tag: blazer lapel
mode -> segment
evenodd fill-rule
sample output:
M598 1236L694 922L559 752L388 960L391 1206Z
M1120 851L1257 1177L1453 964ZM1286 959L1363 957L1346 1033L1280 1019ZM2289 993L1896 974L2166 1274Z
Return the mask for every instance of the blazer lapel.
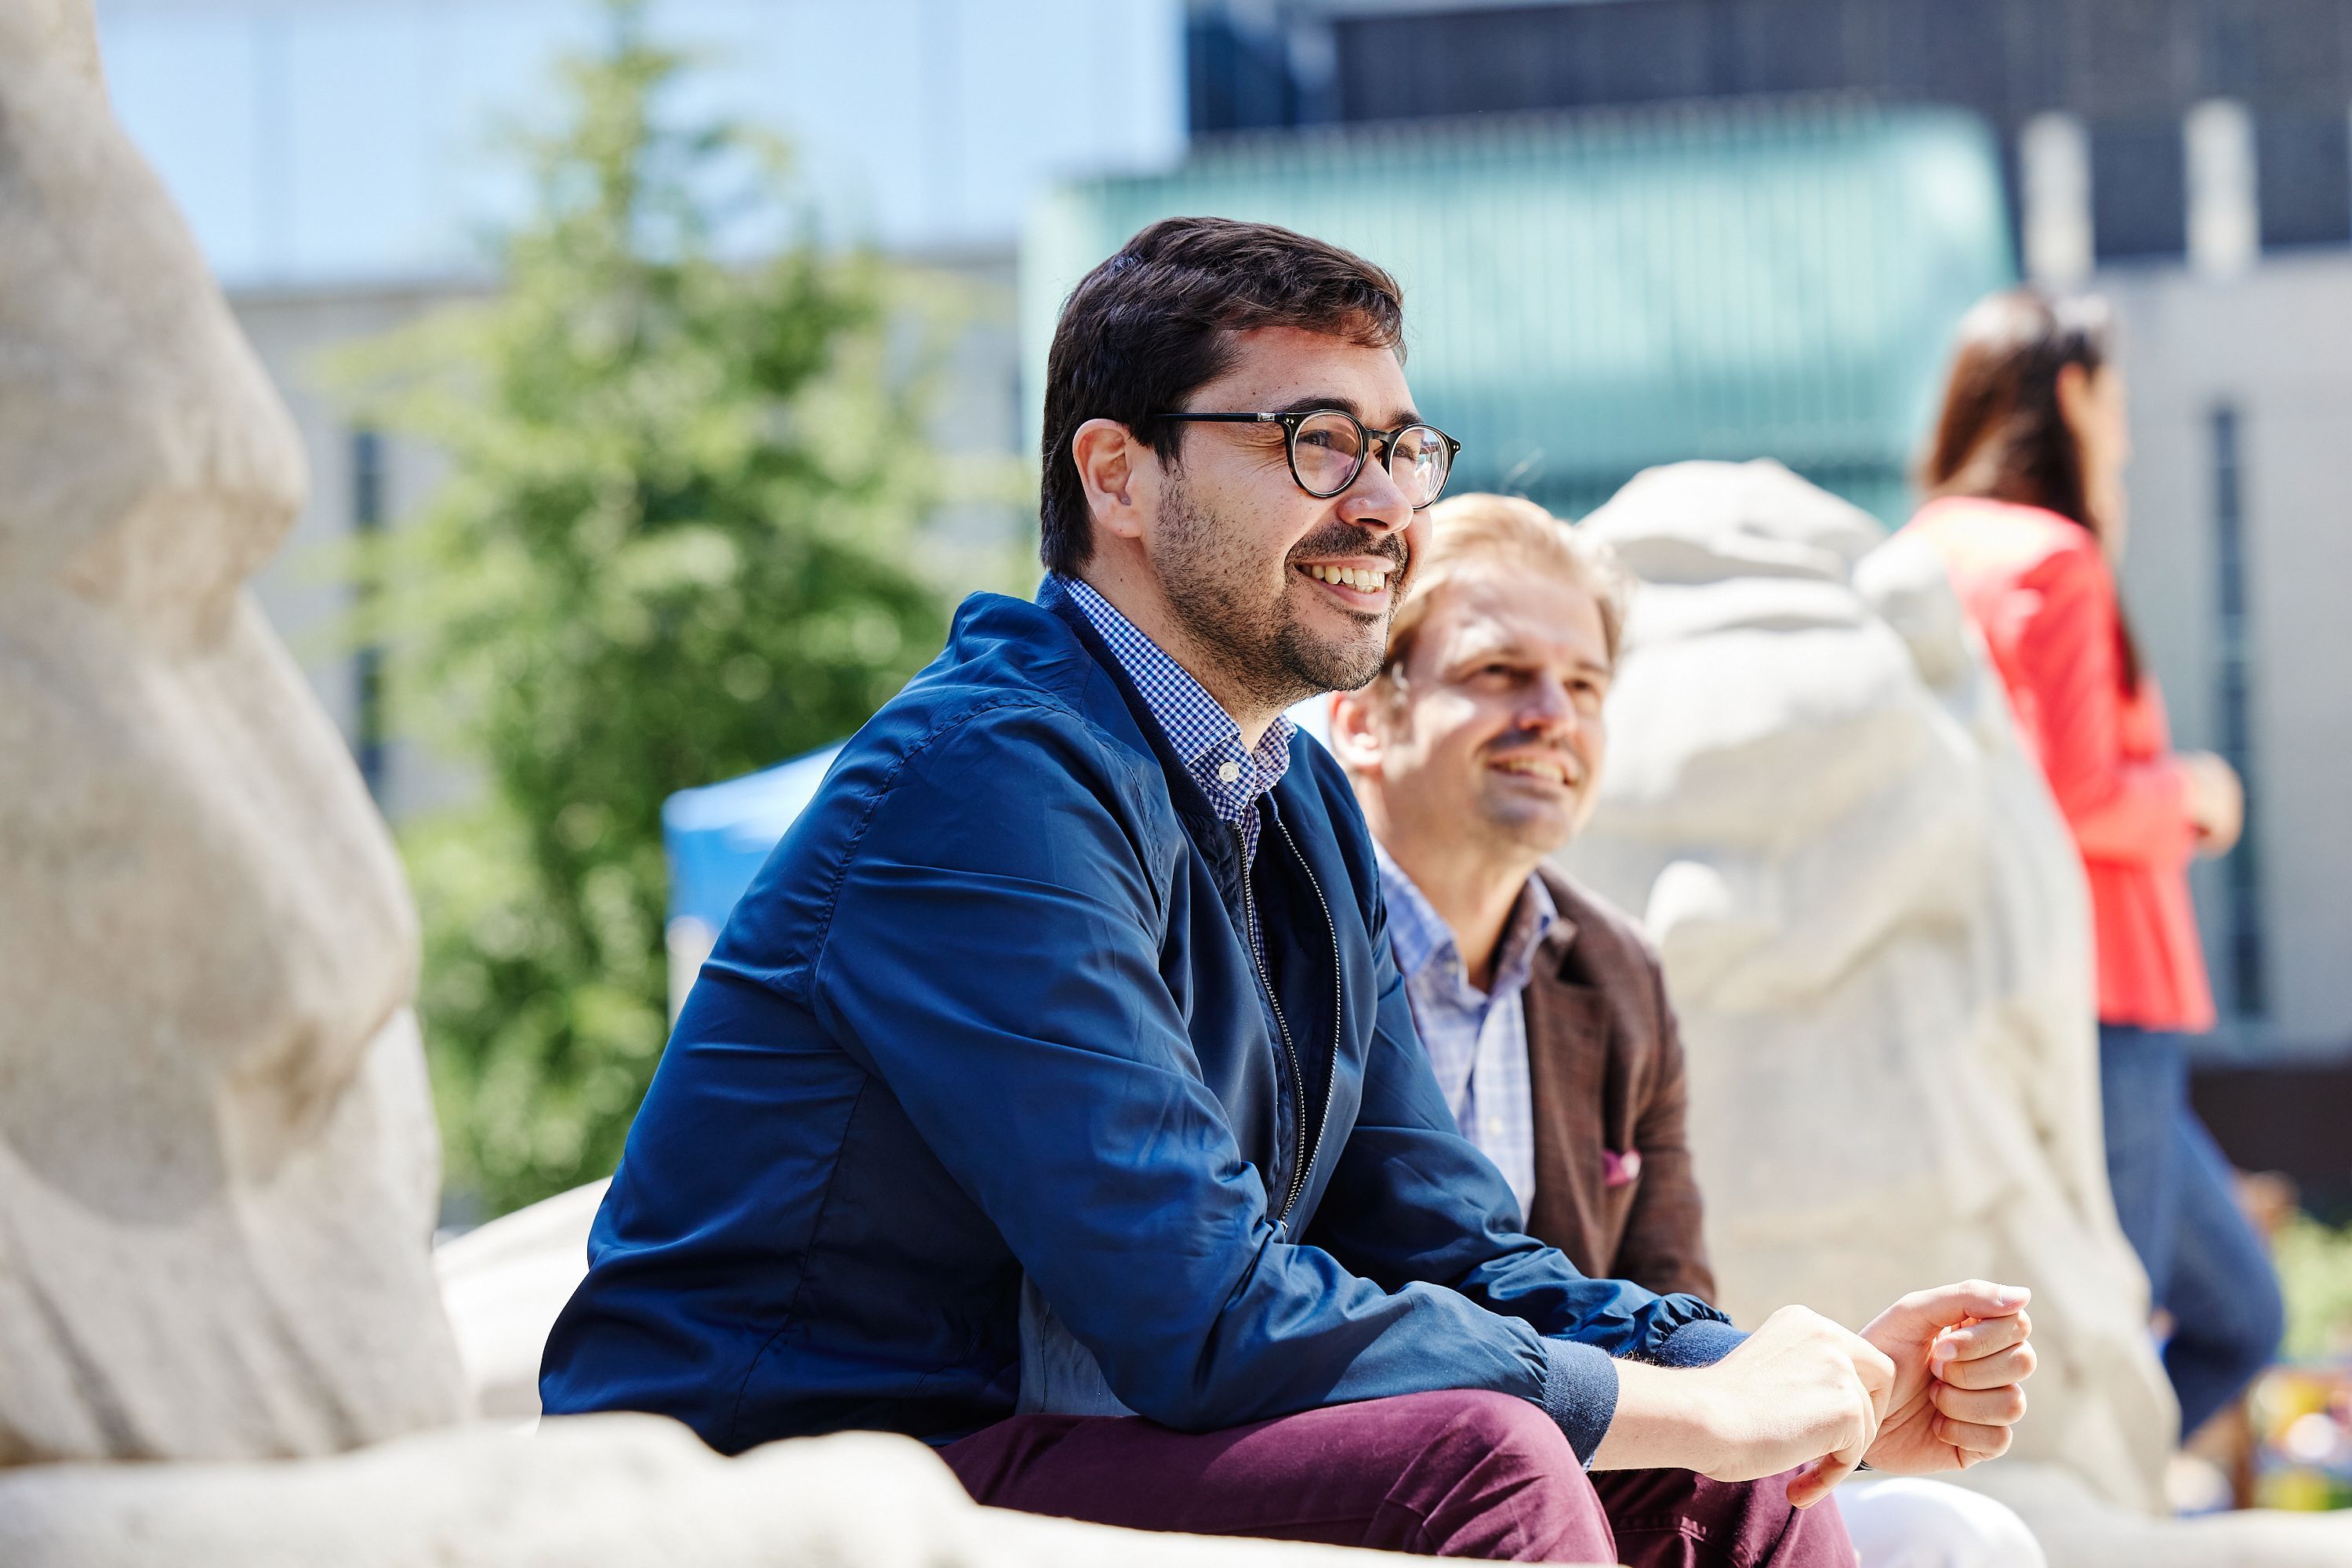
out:
M1598 989L1567 977L1575 929L1564 919L1547 938L1524 997L1535 1138L1536 1196L1528 1222L1529 1234L1565 1251L1582 1271L1596 1276L1613 1245L1604 1216L1601 1150L1612 1145L1604 1108L1622 1087L1612 1083L1604 1002Z

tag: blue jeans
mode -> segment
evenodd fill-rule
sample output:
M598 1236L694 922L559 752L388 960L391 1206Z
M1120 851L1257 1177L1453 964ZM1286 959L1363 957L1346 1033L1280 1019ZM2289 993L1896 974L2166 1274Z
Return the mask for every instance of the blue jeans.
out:
M2101 1079L2107 1166L2121 1226L2147 1271L2155 1303L2171 1315L2175 1325L2162 1357L2180 1406L2184 1436L2231 1402L2272 1359L2284 1334L2284 1304L2268 1253L2236 1203L2229 1163L2189 1105L2185 1043L2179 1034L2104 1023L2100 1027Z

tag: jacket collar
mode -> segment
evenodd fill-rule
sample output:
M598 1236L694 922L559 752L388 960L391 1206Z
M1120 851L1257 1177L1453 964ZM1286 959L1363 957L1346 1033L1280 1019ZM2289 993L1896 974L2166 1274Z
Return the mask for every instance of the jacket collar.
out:
M1548 861L1539 865L1535 874L1551 898L1556 915L1537 951L1536 966L1549 965L1554 973L1567 979L1567 972L1576 956L1573 950L1580 931L1574 914L1582 902L1570 881Z
M1206 845L1215 865L1230 858L1235 876L1239 870L1238 851L1233 847L1205 792L1194 782L1184 761L1170 741L1145 697L1057 575L1048 574L1041 586L1035 602L1065 622L1123 700L1138 729L1162 769L1173 806L1197 845Z

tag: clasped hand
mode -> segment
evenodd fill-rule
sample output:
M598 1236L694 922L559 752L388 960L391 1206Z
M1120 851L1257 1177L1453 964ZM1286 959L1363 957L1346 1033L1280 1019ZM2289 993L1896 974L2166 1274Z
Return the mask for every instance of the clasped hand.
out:
M1800 1509L1816 1503L1861 1462L1895 1474L1923 1475L1960 1469L2005 1452L2027 1405L2021 1384L2035 1367L2025 1289L1972 1281L1906 1295L1856 1334L1802 1307L1784 1307L1720 1363L1685 1373L1621 1363L1620 1407L1595 1462L1605 1468L1676 1466L1725 1480L1748 1480L1801 1468L1788 1494Z
M1923 1475L1960 1469L2006 1452L2027 1402L2021 1384L2035 1367L2025 1289L1973 1281L1906 1295L1855 1335L1802 1308L1784 1309L1722 1364L1726 1367L1749 1351L1760 1351L1790 1408L1812 1409L1833 1442L1791 1462L1811 1461L1790 1487L1790 1502L1802 1509L1821 1500L1861 1461L1893 1474Z

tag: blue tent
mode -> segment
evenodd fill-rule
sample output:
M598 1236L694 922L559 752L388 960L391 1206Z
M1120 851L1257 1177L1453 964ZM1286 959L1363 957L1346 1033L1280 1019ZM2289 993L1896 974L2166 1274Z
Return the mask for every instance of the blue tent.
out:
M735 780L676 793L663 804L662 821L670 879L667 914L674 933L681 921L698 921L703 931L714 936L787 828L812 799L841 748L837 744Z
M842 747L835 745L732 781L677 793L665 801L662 816L670 878L668 915L675 950L685 939L679 922L691 921L699 950L680 954L697 964L778 841L813 798ZM1324 738L1328 700L1317 699L1299 705L1290 716L1318 741Z

